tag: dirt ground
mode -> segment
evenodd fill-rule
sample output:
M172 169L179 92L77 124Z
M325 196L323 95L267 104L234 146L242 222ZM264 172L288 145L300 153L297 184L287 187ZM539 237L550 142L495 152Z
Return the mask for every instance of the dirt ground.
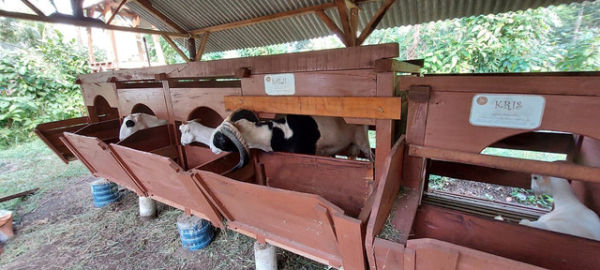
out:
M66 179L65 189L53 191L44 194L36 209L22 215L17 211L14 225L16 237L4 245L4 252L0 257L0 269L193 269L252 269L254 265L253 252L253 239L231 231L218 233L212 244L202 251L190 252L182 248L176 228L176 218L181 214L181 210L161 205L157 219L142 222L137 216L137 196L130 191L122 190L123 198L118 203L99 209L93 206L90 189L90 183L95 178L88 176ZM291 253L278 250L278 262L281 269L327 269L327 267Z

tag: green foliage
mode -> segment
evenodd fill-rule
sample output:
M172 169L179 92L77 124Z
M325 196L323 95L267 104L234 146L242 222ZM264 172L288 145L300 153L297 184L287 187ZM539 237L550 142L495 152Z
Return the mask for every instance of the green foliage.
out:
M600 1L590 2L491 15L479 16L425 24L416 26L395 28L375 31L368 39L367 43L397 42L400 46L400 59L425 59L424 73L517 72L558 71L591 71L600 70Z
M74 40L64 41L61 33L57 31L50 31L42 27L45 36L43 42L36 41L26 50L13 48L9 51L0 50L0 148L32 138L35 126L41 123L81 116L85 112L79 86L74 83L77 75L89 72L86 54L81 51ZM26 36L19 40L12 40L19 46L27 46L30 37Z

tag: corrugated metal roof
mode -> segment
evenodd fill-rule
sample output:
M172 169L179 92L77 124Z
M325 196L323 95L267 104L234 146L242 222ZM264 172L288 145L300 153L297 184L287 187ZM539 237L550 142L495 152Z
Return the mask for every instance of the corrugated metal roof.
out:
M301 8L335 2L332 0L289 0L284 1L272 0L249 0L245 1L233 0L151 0L153 6L162 13L187 31L284 12ZM581 0L396 0L376 29L380 29L464 17L486 14L493 14L575 2L584 2ZM307 14L298 16L226 30L211 33L205 52L212 52L270 45L326 36L332 34L324 23L314 14ZM358 21L358 30L363 29L372 17L378 10L383 1L372 1L359 4L360 9ZM135 2L127 2L128 7L160 30L174 31ZM326 13L340 26L336 8L326 10ZM199 40L195 43L199 46Z

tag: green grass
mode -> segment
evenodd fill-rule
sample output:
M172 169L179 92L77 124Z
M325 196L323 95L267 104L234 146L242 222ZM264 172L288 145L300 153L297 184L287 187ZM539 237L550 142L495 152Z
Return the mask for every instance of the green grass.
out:
M65 178L77 177L89 175L89 171L78 161L65 164L39 139L4 150L0 150L0 196L4 196L13 194L35 188L39 188L38 194L42 194L50 190L59 190L64 187L65 182ZM15 210L24 201L21 199L14 199L0 204L0 209ZM29 210L34 209L40 196L31 196L30 200L24 205Z
M504 149L500 148L487 147L480 153L488 155L517 158L523 159L544 161L551 162L559 160L566 160L566 154L553 153L545 152L532 151L520 150Z

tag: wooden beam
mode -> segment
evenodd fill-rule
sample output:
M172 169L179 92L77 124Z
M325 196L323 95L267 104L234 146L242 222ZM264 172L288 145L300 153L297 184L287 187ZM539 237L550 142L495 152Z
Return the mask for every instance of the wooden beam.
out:
M90 27L87 27L88 43L88 53L90 64L93 63L97 62L96 61L94 53L93 44L93 39L92 32Z
M106 24L110 24L119 12L124 5L128 0L122 0L112 15L106 22Z
M181 27L176 23L170 19L161 12L154 8L152 4L149 0L134 0L138 3L147 11L155 16L164 23L169 26L173 28L177 31L181 33L187 33L187 31Z
M316 14L325 24L329 29L331 31L336 35L345 46L348 46L347 41L344 34L335 23L324 11L325 10L318 10L317 9Z
M350 46L354 46L350 37L349 34L351 32L350 25L348 9L345 0L336 0L336 4L341 23L342 27L342 29L345 35L346 43Z
M357 46L361 44L357 44L357 37L358 13L359 11L358 6L357 8L355 4L350 5L348 4L349 0L345 0L347 1L347 6L350 6L349 15L349 22L350 32L348 33L347 34L349 38L352 45L350 46Z
M162 35L162 36L173 49L187 62L188 62L192 61L187 56L177 45L170 37L166 35Z
M71 5L74 17L82 18L84 17L83 10L83 0L71 0Z
M295 16L313 13L317 11L335 7L335 3L329 3L327 4L317 5L284 12L258 17L240 21L223 24L194 30L190 31L190 33L195 34L201 34L207 32L212 32L225 30L251 25L253 24L267 22L287 18Z
M401 98L397 97L323 97L301 96L224 96L226 110L234 110L242 108L259 112L293 114L346 117L380 119L401 119Z
M495 156L485 155L460 151L448 150L426 146L410 145L409 152L410 156L426 158L436 160L454 162L482 166L499 169L529 173L533 173L558 177L564 178L570 180L578 180L596 183L600 183L600 168L563 163L547 162Z
M385 0L385 1L381 6L377 13L373 16L369 22L361 32L361 33L357 41L357 45L362 45L366 39L373 31L382 19L386 13L395 1L396 0Z
M39 9L28 0L21 0L24 4L28 6L28 7L38 15L41 16L45 16L45 14Z
M375 72L391 72L414 73L419 73L422 67L414 64L408 63L410 62L396 60L392 58L386 58L384 59L379 59L375 61Z
M0 202L2 202L10 200L17 198L35 193L40 188L36 188L22 192L6 196L0 198Z
M186 34L172 32L151 30L149 29L135 28L105 24L103 21L91 18L84 17L82 18L77 18L73 16L64 15L42 16L24 13L0 10L0 17L6 17L27 20L37 21L49 23L62 23L77 26L98 28L110 30L142 33L164 35L182 37L190 37Z
M202 35L201 43L196 53L195 60L196 61L201 61L202 56L205 50L206 45L210 34L210 32L207 32Z
M193 37L191 37L187 39L186 44L188 47L189 59L192 61L196 61L196 51L195 38Z

